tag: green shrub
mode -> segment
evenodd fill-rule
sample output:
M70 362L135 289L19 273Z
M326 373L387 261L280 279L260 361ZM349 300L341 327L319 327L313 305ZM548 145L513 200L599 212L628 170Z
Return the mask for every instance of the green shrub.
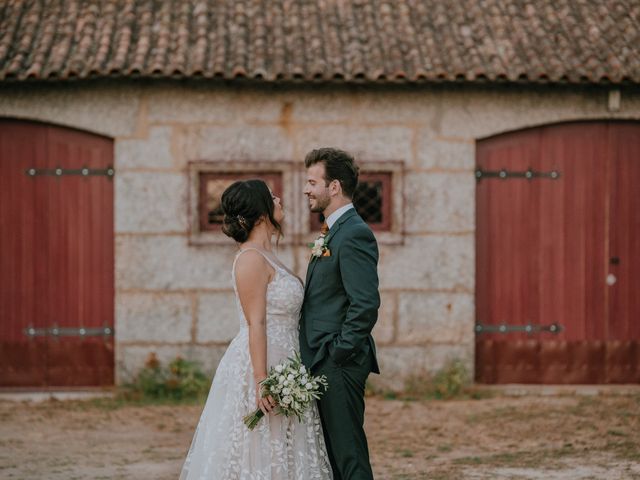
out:
M400 398L409 399L436 399L440 400L457 399L480 399L492 396L490 391L482 390L472 385L470 374L464 363L458 359L453 359L446 363L445 366L434 374L423 373L423 374L410 376L405 383L405 388Z
M198 399L206 395L210 386L211 379L202 372L197 363L186 360L179 356L172 360L167 367L162 366L155 353L151 353L148 358L143 369L137 375L132 383L127 386L134 397L145 399L170 400L181 400Z
M433 394L436 399L447 399L460 396L463 392L464 388L470 383L470 376L468 371L464 364L459 360L452 360L446 364L444 368L437 372L431 381Z

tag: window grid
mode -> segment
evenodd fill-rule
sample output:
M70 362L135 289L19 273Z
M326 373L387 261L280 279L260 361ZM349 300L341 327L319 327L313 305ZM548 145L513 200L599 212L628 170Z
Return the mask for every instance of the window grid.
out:
M374 231L391 231L391 217L392 207L391 203L392 193L392 172L364 172L360 174L358 185L354 193L353 200L354 206L357 212L370 227ZM311 213L310 220L310 227L312 231L319 230L323 221L323 214Z

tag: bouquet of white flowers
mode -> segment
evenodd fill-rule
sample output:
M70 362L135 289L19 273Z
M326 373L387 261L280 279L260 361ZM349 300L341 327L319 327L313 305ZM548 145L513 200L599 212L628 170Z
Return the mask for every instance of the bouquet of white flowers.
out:
M270 368L267 378L260 383L262 398L271 395L277 404L275 412L288 417L294 415L300 420L312 401L319 399L328 388L328 384L325 376L312 376L301 362L300 355L296 353L293 358L289 357L287 361ZM254 412L242 419L249 429L253 430L264 414L259 408ZM322 392L319 387L323 387Z

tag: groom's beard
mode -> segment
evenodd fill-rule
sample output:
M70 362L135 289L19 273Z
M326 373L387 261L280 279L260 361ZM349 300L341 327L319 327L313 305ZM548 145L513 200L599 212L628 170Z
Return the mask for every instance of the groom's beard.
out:
M316 213L320 213L324 212L329 205L331 200L328 195L325 197L314 197L315 203L313 206L310 202L309 206L311 212Z

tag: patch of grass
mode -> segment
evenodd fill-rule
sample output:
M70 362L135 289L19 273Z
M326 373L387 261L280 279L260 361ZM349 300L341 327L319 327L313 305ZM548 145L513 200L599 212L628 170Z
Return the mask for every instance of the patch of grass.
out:
M440 370L434 373L423 372L412 375L406 379L404 388L400 391L378 388L368 382L365 387L365 396L379 396L386 400L395 400L399 399L407 401L467 399L481 400L496 397L497 391L473 385L468 370L462 361L455 359L450 361Z
M636 462L640 461L640 443L629 440L617 441L610 440L606 444L604 449L614 454L618 457L623 459L632 461Z
M42 408L57 408L65 410L88 412L97 410L103 412L109 418L109 412L115 411L129 407L138 407L143 408L149 406L179 406L202 405L205 399L205 396L178 398L162 398L146 397L126 388L117 391L113 397L98 398L83 400L70 400L58 403L60 405L48 405L49 402L43 402Z
M465 420L469 425L486 423L484 424L491 425L497 422L513 422L517 423L528 422L535 422L542 417L549 419L556 419L560 420L567 417L567 411L560 408L546 408L542 406L538 406L522 408L518 405L508 405L499 407L480 413L474 413L467 416Z
M410 458L414 456L414 452L408 449L403 449L398 452L402 458Z
M32 407L48 418L53 418L58 415L57 410L89 411L96 410L106 412L107 418L109 413L127 407L133 407L186 405L202 405L206 399L210 384L209 379L201 373L175 369L171 371L172 366L176 366L175 360L155 379L168 378L168 385L154 386L148 390L146 382L144 388L137 380L114 391L113 396L92 398L84 400L69 400L61 401L54 398L48 401L37 404ZM190 369L191 362L186 362ZM181 378L188 378L184 383ZM177 366L182 366L179 362ZM192 378L197 378L196 382Z
M587 415L589 411L598 406L597 398L592 397L582 397L578 399L576 404L572 406L567 409L567 413L577 416L582 416Z
M434 480L435 477L430 474L428 475L424 472L413 472L409 473L405 472L399 472L397 471L392 473L391 480ZM450 477L445 477L448 478Z
M454 464L463 465L479 465L486 462L486 461L487 460L482 457L476 456L472 456L468 457L463 457L452 460Z
M449 471L451 470L438 470L436 471L429 472L429 476L424 478L428 478L430 480L456 480L462 478L460 473Z
M473 385L469 385L465 389L470 399L477 400L482 400L486 399L493 398L497 395L497 391L479 387Z
M417 399L425 398L432 399L448 399L459 396L465 386L469 384L469 377L466 368L462 362L458 361L451 361L442 369L437 372L433 375L428 373L416 374L409 377L405 383L404 395Z
M365 397L375 396L380 394L380 392L368 379L365 384L365 394L364 392Z
M569 444L557 449L545 449L507 452L483 456L472 456L453 459L453 465L480 465L494 467L518 467L531 468L538 467L544 461L548 466L552 465L554 460L561 458L568 455L575 455L575 450Z
M446 363L442 369L433 374L426 373L418 374L409 377L405 383L405 387L401 397L416 400L426 399L431 400L474 399L484 399L493 397L495 395L494 391L478 387L471 384L471 377L467 368L461 360L454 359Z
M365 397L376 396L381 397L386 400L395 400L401 397L401 393L388 389L377 387L368 381L367 381L365 385Z

